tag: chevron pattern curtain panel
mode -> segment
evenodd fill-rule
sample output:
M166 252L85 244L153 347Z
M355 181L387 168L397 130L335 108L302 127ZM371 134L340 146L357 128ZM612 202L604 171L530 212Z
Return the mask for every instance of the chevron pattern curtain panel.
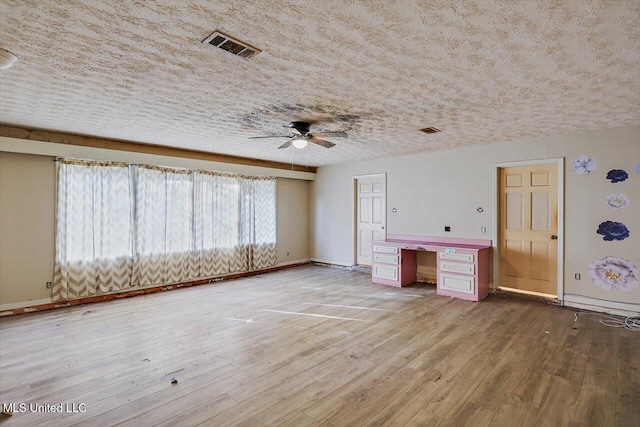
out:
M126 288L170 284L233 273L267 268L276 264L276 178L240 176L222 173L107 162L61 159L58 164L58 186L56 256L52 299L58 301L120 291Z
M56 253L52 299L56 301L85 297L97 294L119 291L130 286L132 277L132 208L130 167L126 164L71 160L59 160L58 167L57 217L56 222Z
M169 169L151 166L137 166L136 171L136 186L135 244L134 285L141 286L167 284L183 282L199 277L193 245L193 203L193 172L188 170Z
M246 250L240 245L240 218L240 189L239 176L199 171L196 176L196 246L200 259L200 273L202 277L213 276L240 271L247 271L249 267Z
M275 265L277 260L276 245L276 187L274 179L263 177L253 177L251 178L241 178L241 185L242 200L241 209L241 240L246 251L250 270L258 270Z

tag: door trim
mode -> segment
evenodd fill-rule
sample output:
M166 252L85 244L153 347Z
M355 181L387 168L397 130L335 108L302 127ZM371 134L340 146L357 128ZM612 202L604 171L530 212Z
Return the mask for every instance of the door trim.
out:
M352 266L357 266L358 234L357 200L358 195L357 190L357 183L358 179L376 177L382 177L385 185L384 198L385 203L384 207L385 213L384 225L385 229L385 235L388 235L387 222L387 180L387 175L385 171L380 173L353 175L352 186L353 193L352 198L352 203L353 221L352 225L353 227L352 231L353 239L352 238L353 246L353 253Z
M497 289L500 276L499 273L499 246L500 242L498 238L499 226L499 194L500 190L499 185L500 168L553 164L557 164L558 180L558 245L557 268L557 300L564 301L564 173L564 157L539 159L520 161L494 163L494 187L493 194L494 198L493 203L494 209L493 222L494 226L493 239L494 243L493 252L493 287Z

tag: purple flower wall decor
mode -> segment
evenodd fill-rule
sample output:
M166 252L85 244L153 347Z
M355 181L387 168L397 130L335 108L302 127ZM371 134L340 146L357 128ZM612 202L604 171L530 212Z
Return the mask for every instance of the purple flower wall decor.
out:
M606 178L610 180L613 183L622 182L628 179L628 174L626 171L619 169L613 169L608 172Z
M576 174L581 175L587 175L594 170L597 169L597 163L596 159L587 157L586 155L582 155L578 158L573 160L572 167Z
M600 223L596 233L603 236L603 240L608 241L619 240L623 240L630 236L630 232L628 228L622 223L613 221L605 221Z
M623 209L629 206L630 202L629 198L625 194L619 193L621 194L614 194L607 195L605 204L612 209L618 210Z
M622 291L627 292L639 287L640 271L630 261L617 257L610 256L597 260L590 263L588 269L588 273L596 285L606 290L616 289Z

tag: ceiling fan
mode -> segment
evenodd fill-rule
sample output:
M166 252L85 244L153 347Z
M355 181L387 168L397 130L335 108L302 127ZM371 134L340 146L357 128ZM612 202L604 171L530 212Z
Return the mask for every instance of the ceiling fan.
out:
M251 137L251 139L264 138L290 138L285 143L278 147L278 149L287 148L292 145L296 148L303 149L310 143L316 144L328 148L332 148L336 144L320 138L329 137L348 137L347 133L343 131L330 132L310 133L310 129L311 123L303 121L294 121L283 127L292 129L292 133L284 135L278 135Z

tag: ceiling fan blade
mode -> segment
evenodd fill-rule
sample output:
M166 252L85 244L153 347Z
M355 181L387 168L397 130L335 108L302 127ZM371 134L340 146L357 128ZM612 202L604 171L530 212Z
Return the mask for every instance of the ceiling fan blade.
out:
M293 141L297 139L297 137L293 137L295 138L292 138L280 146L279 145L278 149L282 149L287 148L292 145Z
M249 137L249 139L253 139L272 138L290 138L294 135L289 134L287 135L279 135L267 136L263 136Z
M337 144L321 139L317 138L314 136L309 139L308 138L308 142L323 146L323 147L327 148L331 148Z
M313 133L313 136L322 138L325 137L348 137L347 133L343 131L336 131L334 132L327 132Z

